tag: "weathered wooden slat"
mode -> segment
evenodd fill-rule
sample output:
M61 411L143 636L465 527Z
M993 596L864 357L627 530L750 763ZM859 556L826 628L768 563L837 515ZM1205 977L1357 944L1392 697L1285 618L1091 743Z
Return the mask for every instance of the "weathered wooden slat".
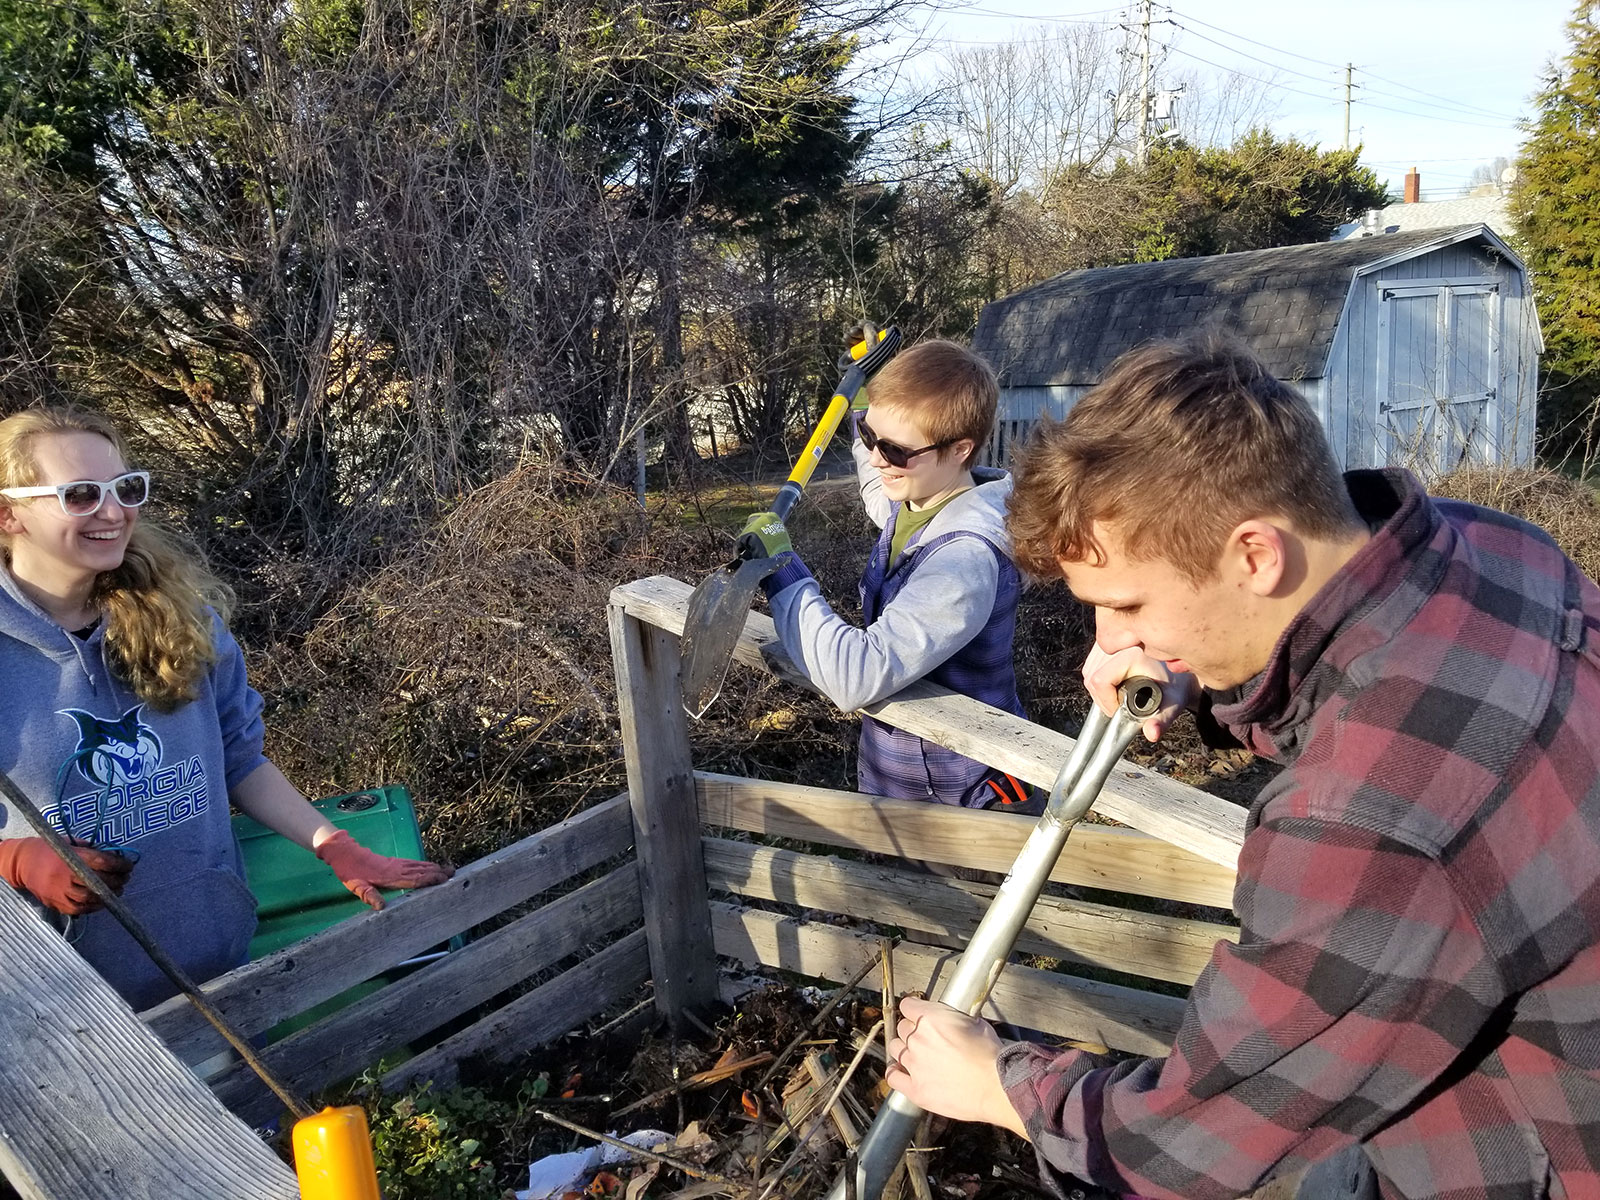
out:
M982 812L941 805L700 772L696 776L702 821L710 825L845 848L962 865L1006 873L1036 821L1004 812ZM1051 877L1058 882L1183 901L1231 909L1235 872L1144 833L1099 824L1081 823L1074 828Z
M520 997L466 1029L385 1074L380 1083L386 1091L398 1091L429 1079L442 1088L457 1082L459 1063L472 1056L488 1063L507 1064L576 1027L639 988L651 978L647 932L642 929L629 934L554 979Z
M447 883L408 894L375 913L363 914L209 982L204 989L213 1001L246 1034L257 1034L374 975L627 850L633 839L627 796L623 794L468 865ZM183 1061L196 1065L220 1051L225 1043L185 999L179 996L141 1016Z
M693 773L680 680L680 643L677 637L634 619L614 604L607 610L644 906L658 1010L677 1028L683 1024L685 1010L703 1010L716 1003L718 988L716 957L712 945Z
M566 957L620 929L635 926L643 919L635 864L630 864L538 909L266 1049L262 1055L278 1076L306 1095L356 1075L388 1053L433 1030ZM255 1124L276 1115L282 1106L249 1069L239 1064L212 1082L213 1091L240 1117Z
M989 906L996 889L992 886L708 837L704 843L708 880L713 890L847 915L858 919L961 939L964 944ZM1044 895L1037 901L1016 948L1023 953L1047 955L1146 977L1190 985L1206 964L1218 939L1237 940L1238 930L1225 925L1158 915Z
M290 1200L300 1195L293 1172L161 1045L106 982L8 886L0 882L0 1170L25 1200L209 1200L224 1196L244 1200Z
M1072 738L924 681L861 711L1040 786L1049 788L1073 744ZM1240 807L1167 778L1123 763L1114 772L1095 807L1103 815L1160 838L1233 870L1243 841L1245 814ZM612 601L641 621L681 634L691 588L679 581L659 575L622 586L612 591ZM808 687L778 643L770 617L751 612L734 655L739 661Z
M1093 982L1012 964L1001 973L982 1015L1050 1033L1147 1055L1165 1055L1181 1021L1185 1001L1121 986ZM840 981L848 979L881 953L879 938L770 913L713 902L712 916L718 951L753 966L779 967L798 974ZM902 992L921 989L936 997L959 957L953 952L902 941L893 953L895 985Z

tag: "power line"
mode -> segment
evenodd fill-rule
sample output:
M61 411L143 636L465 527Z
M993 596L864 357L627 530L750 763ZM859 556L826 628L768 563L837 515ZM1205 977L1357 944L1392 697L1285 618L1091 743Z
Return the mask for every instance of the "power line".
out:
M1371 78L1425 96L1444 101L1447 104L1485 116L1500 118L1506 115L1461 102L1454 101L1408 84L1379 75L1367 69L1366 74Z
M1330 97L1310 93L1264 78L1246 73L1175 47L1170 47L1169 52L1183 56L1217 69L1230 72L1238 76L1278 90L1326 102L1330 102ZM1514 125L1516 121L1508 121L1501 125L1492 125L1429 113L1403 109L1363 101L1365 107L1412 117L1420 120L1444 122L1502 131L1508 127Z
M1401 95L1381 90L1367 88L1369 95L1380 96L1404 103L1442 109L1447 112L1478 118L1488 117L1492 119L1513 122L1521 118L1511 115L1467 108L1463 106L1448 105ZM1368 77L1375 78L1371 73L1367 72Z
M1456 156L1447 158L1407 158L1387 160L1364 160L1370 165L1401 165L1476 162L1478 158L1471 156Z
M1183 30L1191 36L1248 59L1276 70L1300 76L1318 83L1329 83L1326 77L1305 72L1249 54L1209 37L1174 20L1170 23Z
M1503 131L1516 125L1519 118L1509 118L1498 124L1492 124L1412 110L1395 108L1363 100L1366 107L1413 117L1418 119L1457 124L1471 127Z
M1368 95L1444 111L1431 112L1382 104L1363 98L1361 102L1367 108L1423 120L1501 131L1515 125L1522 118L1496 113L1443 98L1419 99L1364 88ZM1181 16L1184 20L1258 47L1337 70L1347 68L1253 39L1167 7L1167 23L1195 38L1261 65L1317 83L1333 83L1324 77L1254 55L1199 32L1175 18ZM1167 51L1285 93L1326 102L1333 97L1293 88L1274 79L1262 78L1170 45ZM1108 9L1040 18L972 5L963 5L944 10L971 14L1074 23L1082 23L1081 18L1106 16L1122 10ZM991 41L933 38L942 44L981 46L1004 45L1009 39ZM1372 77L1427 97L1435 95L1359 68ZM1485 116L1498 124L1485 123Z
M1170 47L1168 52L1179 55L1248 80L1259 83L1264 86L1328 103L1333 101L1329 96L1314 94L1267 79L1246 73L1175 47Z
M1168 11L1176 16L1180 15L1195 23L1241 41L1244 41L1256 46L1337 70L1343 70L1343 64L1332 63L1301 54L1284 48L1267 44L1201 20L1188 14L1180 13L1169 6Z
M1446 97L1375 73L1358 66L1359 71L1373 79L1414 92L1428 100L1415 100L1409 97L1389 96L1402 102L1457 109L1466 115L1513 121L1518 118ZM1342 70L1344 65L1332 63L1277 46L1268 44L1169 8L1169 12L1230 38L1336 70ZM1212 42L1240 55L1279 69L1314 78L1307 73L1249 55L1233 47ZM1197 37L1205 36L1190 30ZM1388 95L1388 93L1376 92L1372 94Z
M1019 13L987 8L977 5L954 5L935 9L939 13L957 13L980 16L988 16L1035 21L1043 23L1084 23L1085 19L1095 17L1106 17L1122 12L1121 8L1110 8L1071 14L1059 14L1047 16L1025 13Z

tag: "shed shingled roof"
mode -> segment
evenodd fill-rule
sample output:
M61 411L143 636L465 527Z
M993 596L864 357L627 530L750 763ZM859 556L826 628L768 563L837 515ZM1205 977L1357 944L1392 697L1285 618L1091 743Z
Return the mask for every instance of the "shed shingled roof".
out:
M1347 240L1067 272L984 306L972 344L997 370L1002 386L1092 385L1118 355L1150 339L1179 337L1201 328L1220 327L1252 348L1278 377L1289 381L1321 377L1355 270L1371 263L1442 241L1456 230L1431 229Z

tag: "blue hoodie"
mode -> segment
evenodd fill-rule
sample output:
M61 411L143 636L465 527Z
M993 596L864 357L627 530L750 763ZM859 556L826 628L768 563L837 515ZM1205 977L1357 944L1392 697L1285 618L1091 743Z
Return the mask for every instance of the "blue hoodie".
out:
M167 714L145 705L107 666L103 623L86 640L62 629L22 593L7 568L0 565L0 766L57 828L105 847L131 846L141 853L122 897L158 942L199 982L243 963L255 925L255 902L244 882L240 853L230 825L228 792L263 763L262 701L247 683L242 653L219 619L214 617L217 662L200 682L198 698ZM138 1011L173 995L176 990L112 916L101 911L71 920L67 937ZM33 836L25 818L0 802L0 838Z

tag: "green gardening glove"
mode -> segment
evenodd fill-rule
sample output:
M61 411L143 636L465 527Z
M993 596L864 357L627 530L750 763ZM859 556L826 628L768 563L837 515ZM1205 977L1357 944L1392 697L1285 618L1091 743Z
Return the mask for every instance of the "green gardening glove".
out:
M783 522L773 511L752 514L741 530L737 542L740 555L744 559L773 558L793 551L790 536Z

